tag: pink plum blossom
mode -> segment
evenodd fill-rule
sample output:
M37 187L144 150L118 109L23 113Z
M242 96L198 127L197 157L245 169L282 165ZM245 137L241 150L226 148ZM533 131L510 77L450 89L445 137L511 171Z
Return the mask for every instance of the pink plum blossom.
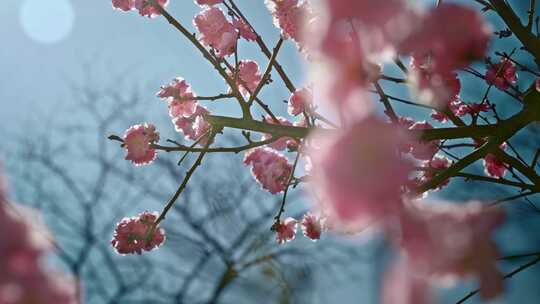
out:
M285 189L289 180L292 170L292 166L288 161L286 157L272 149L266 147L264 148L258 148L250 150L245 154L243 163L246 165L253 165L251 170L252 174L261 187L273 194L279 193Z
M267 145L270 147L276 150L277 150L281 151L286 149L291 143L294 147L296 142L297 141L292 138L288 137L282 137ZM287 126L293 126L293 124L289 121L282 117L277 117L279 123L275 121L272 117L268 116L263 120L267 123L272 124L277 124ZM272 134L264 134L261 139L262 141L272 138Z
M212 6L204 10L194 17L193 23L201 35L200 39L203 45L215 49L217 53L220 57L224 57L233 54L236 45L237 33L232 23L227 20L223 12L220 8Z
M153 18L158 16L161 15L160 11L156 8L147 0L134 0L134 7L138 10L140 15L142 16L146 16L150 18ZM155 1L158 5L162 7L166 7L168 4L169 0L155 0Z
M153 124L144 123L135 125L126 130L123 140L124 140L123 146L127 151L126 160L129 160L137 166L148 164L152 162L156 157L156 153L155 149L152 149L150 145L158 141L159 141L159 134L156 130Z
M259 70L259 66L256 61L250 60L243 60L239 62L238 73L238 78L237 85L238 89L242 95L247 96L255 90L262 78Z
M408 210L402 214L402 224L401 245L413 269L419 274L439 281L474 276L479 280L481 289L480 293L485 298L492 298L502 292L502 276L496 267L498 254L495 243L490 237L496 228L501 225L504 219L504 215L501 211L491 208L485 208L478 202L473 202L463 205L458 205L441 202L432 203L420 202L410 203Z
M491 32L490 28L479 13L474 9L467 6L446 2L429 11L415 31L406 39L400 44L400 52L407 54L412 54L416 58L430 58L433 72L440 75L447 75L456 69L464 67L470 64L473 60L482 59L486 52Z
M197 140L200 145L206 145L209 134L208 135L211 125L204 119L204 115L211 114L205 107L197 105L195 111L192 115L188 117L180 116L173 119L175 126L176 131L183 133L186 139L193 140ZM205 139L200 137L205 136Z
M123 219L118 223L111 241L111 245L115 248L116 252L120 254L130 254L134 253L141 254L143 250L150 251L160 246L165 240L165 233L163 229L158 226L153 226L158 216L157 212L153 213L146 211L137 216Z
M234 27L238 32L240 36L248 41L254 41L258 38L256 34L248 24L242 19L234 19L233 21L233 25Z
M472 115L476 115L480 113L481 112L488 112L491 108L491 106L487 103L473 103L469 104L461 103L457 109L454 113L458 116L463 116L468 114Z
M501 90L506 90L517 81L516 66L513 62L508 59L504 58L498 64L494 64L490 65L485 74L485 79L488 84L493 85L497 88Z
M304 235L305 236L314 241L316 241L320 239L322 231L324 230L324 223L323 218L315 215L308 211L303 217L301 224L301 228Z
M196 95L192 90L189 84L181 77L176 77L170 84L162 86L160 90L156 95L161 98L167 101L169 109L169 114L172 118L179 117L189 117L194 114L197 106Z
M327 214L346 224L368 223L372 220L393 215L401 209L401 200L402 188L407 182L408 176L412 169L412 164L406 159L399 156L398 149L408 141L403 131L372 116L357 122L344 130L325 136L324 134L314 135L310 140L314 143L309 146L307 151L313 162L312 179L309 184L315 195L320 195L321 209Z
M447 157L441 156L436 155L430 160L424 162L423 167L428 170L422 172L422 174L420 178L420 182L424 183L430 180L437 174L442 170L448 169L452 163ZM449 180L446 180L440 184L435 190L440 190L449 183Z
M297 227L298 225L297 221L293 218L289 217L273 226L276 232L276 239L277 243L281 245L287 242L294 240L296 236Z
M195 3L201 6L205 5L210 6L211 6L222 3L224 1L222 0L195 0Z
M423 160L430 160L436 153L439 149L439 140L432 140L434 141L424 142L416 141L412 142L412 147L411 152L412 156L418 159ZM433 129L433 126L429 123L425 121L419 121L421 122L416 122L408 129L413 130L420 130Z
M280 29L283 37L287 39L290 38L300 45L303 45L301 34L303 26L310 14L311 10L308 1L288 0L266 0L265 2L273 17L274 25Z
M313 95L310 88L303 88L297 90L291 94L288 103L288 113L293 116L297 116L305 111L308 112L309 108L313 101Z
M485 156L483 160L484 170L485 174L491 177L500 178L502 178L505 174L507 170L507 165L503 162L499 160L496 156L490 153Z
M134 0L112 0L112 2L113 8L118 9L124 11L129 11L133 9L134 7Z

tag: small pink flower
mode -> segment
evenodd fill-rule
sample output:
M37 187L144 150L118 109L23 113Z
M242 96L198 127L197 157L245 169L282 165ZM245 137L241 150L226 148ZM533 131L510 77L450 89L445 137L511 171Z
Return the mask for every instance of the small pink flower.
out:
M238 78L237 85L239 90L241 94L245 96L249 96L249 92L253 92L255 90L262 78L262 76L260 73L258 64L254 61L250 60L243 60L239 62L238 73Z
M402 230L400 243L406 253L412 269L418 274L436 281L460 278L473 275L480 279L481 293L485 298L492 298L502 292L502 276L496 267L498 255L495 243L490 237L496 228L501 225L504 219L504 214L498 210L484 207L478 202L458 205L439 202L422 203L418 202L408 205L409 209L402 214L401 222Z
M186 139L199 141L199 145L204 146L207 142L208 132L212 126L204 119L204 115L211 114L205 107L197 105L193 115L189 116L190 117L181 116L174 118L173 121L176 131L183 133ZM202 136L205 136L206 138L201 139Z
M288 113L293 116L296 116L308 110L313 101L313 96L310 88L303 88L295 91L291 95L288 102Z
M123 140L124 140L123 146L127 151L126 160L129 160L137 166L148 164L155 160L156 156L156 151L149 146L159 140L159 133L155 129L155 125L145 123L141 124L135 125L126 130Z
M169 84L161 87L160 91L156 95L161 98L167 100L169 109L169 114L172 118L179 117L189 117L194 114L197 106L196 94L192 90L189 84L181 77L177 77Z
M113 8L118 9L124 11L129 11L133 9L135 4L134 1L135 0L112 0L112 2Z
M304 215L301 224L302 231L304 235L314 241L319 240L322 232L324 230L324 226L323 219L309 212Z
M321 208L327 214L346 224L365 224L373 220L393 215L401 209L401 200L402 188L407 182L413 165L399 155L398 149L409 141L403 131L372 116L359 121L344 130L328 135L321 134L311 137L307 152L313 162L310 186L315 194L320 196Z
M222 0L195 0L195 3L201 6L205 5L210 6L211 6L222 3L224 1Z
M418 141L412 142L412 148L411 152L412 156L418 159L423 160L430 160L436 153L439 149L439 145L440 141L435 140L428 142L422 142ZM433 129L432 125L425 121L416 122L408 129L413 130L418 130Z
M253 149L247 152L244 157L244 165L252 165L251 173L264 190L268 190L270 193L275 194L283 191L286 187L292 171L292 166L288 162L287 158L273 149L267 148L259 148Z
M145 211L137 216L123 219L118 223L111 241L111 245L115 248L116 252L120 254L127 254L134 253L141 254L143 250L150 251L162 245L165 240L165 232L159 225L154 227L154 223L158 216L157 212L152 213Z
M268 145L270 147L276 150L277 150L281 151L286 149L289 145L293 145L297 142L293 138L287 137L282 137ZM284 118L282 117L277 117L278 120L280 125L289 126L293 126L293 124ZM264 121L265 122L269 124L278 124L274 119L269 116L267 116ZM262 141L272 138L272 134L264 134L261 139Z
M481 15L474 9L467 6L451 3L443 3L429 12L423 19L420 25L400 46L401 53L409 53L413 54L415 58L424 58L429 57L432 63L432 71L437 74L442 75L447 75L456 69L464 67L470 64L473 60L482 59L486 52L491 33L488 23L484 21ZM449 28L448 24L454 25ZM460 23L455 21L460 19Z
M515 64L511 61L505 58L502 58L499 64L494 64L490 65L486 72L485 79L488 84L493 85L497 88L501 90L506 90L512 85L514 85L517 80L516 68Z
M282 221L281 221L274 226L274 228L276 232L276 240L280 245L293 240L295 239L298 224L296 220L291 217L289 217Z
M248 41L255 41L257 38L257 36L250 26L246 23L245 23L243 19L234 19L233 21L233 25L240 35L240 36Z
M134 7L138 10L140 15L142 16L146 16L150 18L153 18L158 16L161 15L160 11L156 8L147 0L134 0ZM168 5L169 0L155 0L156 3L160 6L164 8Z
M223 12L220 8L212 6L204 10L197 15L195 17L193 21L194 25L201 34L200 40L204 45L215 49L217 53L220 57L224 57L233 54L236 45L237 33L232 23L227 20Z
M507 170L507 164L501 161L494 155L490 153L485 156L483 160L484 171L487 176L498 178L502 178L505 174Z

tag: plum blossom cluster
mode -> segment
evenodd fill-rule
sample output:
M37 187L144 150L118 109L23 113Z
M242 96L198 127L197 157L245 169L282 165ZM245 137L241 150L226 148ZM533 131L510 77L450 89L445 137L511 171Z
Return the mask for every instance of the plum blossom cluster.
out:
M111 245L115 248L116 252L120 254L131 254L135 253L140 254L144 251L150 251L157 248L163 244L165 240L165 231L158 225L154 224L159 214L146 211L137 216L123 219L118 223L111 241Z
M321 237L322 233L327 230L326 223L326 218L314 214L308 211L303 217L300 223L301 228L303 235L313 241L318 241ZM283 220L280 220L274 224L273 228L276 232L276 240L278 244L283 244L287 242L291 241L295 239L298 228L298 221L291 217L289 217Z
M162 14L161 13L158 8L151 4L149 0L112 0L112 4L114 8L119 10L126 11L137 10L141 16L145 16L150 18L154 18ZM162 7L167 7L169 0L154 0L156 4Z
M75 293L75 282L69 279L62 273L52 272L43 266L45 256L52 246L49 240L44 239L45 230L37 231L36 222L31 220L35 212L8 201L5 184L0 171L0 257L0 266L2 270L0 277L0 303L13 304L36 303L46 303L73 304L77 303Z

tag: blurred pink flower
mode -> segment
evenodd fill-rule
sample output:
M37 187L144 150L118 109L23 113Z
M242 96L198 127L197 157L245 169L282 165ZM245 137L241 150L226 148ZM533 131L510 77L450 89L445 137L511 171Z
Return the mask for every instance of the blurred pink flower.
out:
M288 162L287 158L273 149L268 148L258 148L250 150L245 154L243 163L246 165L252 165L251 173L264 190L268 190L270 193L275 194L283 191L286 187L292 171L292 167Z
M453 72L443 73L438 73L434 71L430 57L416 57L412 56L409 73L409 84L411 85L414 92L423 103L432 105L440 109L444 109L450 106L451 103L458 100L461 87L460 81L457 77L457 74Z
M313 164L312 179L309 185L315 194L321 195L321 199L316 201L324 202L320 209L330 216L346 224L359 222L364 224L372 220L394 215L401 210L401 200L402 188L407 182L408 176L412 169L412 165L407 159L400 157L398 150L408 140L403 131L372 116L359 121L344 130L328 135L320 134L312 136L310 140L312 143L308 148L307 154L311 157Z
M394 261L384 275L382 290L382 304L426 304L433 303L431 295L429 283L426 279L414 273L414 270L409 263L406 258L400 258L398 261Z
M489 66L487 70L485 75L485 79L488 84L493 85L497 88L501 90L506 90L517 81L516 66L513 62L505 58L504 58L497 64L493 64Z
M201 34L200 39L203 44L216 50L217 54L221 57L224 57L233 54L236 45L237 35L233 24L228 21L220 8L216 7L210 7L197 14L193 21L194 25Z
M152 213L145 211L137 216L123 219L118 223L111 241L111 245L115 248L116 252L120 254L129 254L134 253L141 254L143 250L150 251L160 246L165 240L165 232L159 225L154 227L154 223L158 216L157 212Z
M415 140L417 141L411 141L411 155L416 158L422 160L429 160L436 154L439 149L439 145L440 141L439 140L435 140L427 142L421 141ZM429 123L425 121L419 121L421 122L416 122L408 129L413 130L420 130L433 129L433 126Z
M274 226L274 228L276 232L276 240L279 244L283 244L287 242L291 241L295 239L298 224L297 221L293 218L289 217L282 221L281 221Z
M486 52L491 32L489 25L476 10L467 6L451 3L444 3L428 12L421 22L420 26L406 39L401 43L400 48L401 53L408 54L412 54L416 58L424 58L429 57L432 62L432 71L437 74L442 75L447 75L456 69L464 67L470 64L473 60L482 59ZM455 21L460 19L460 23Z
M504 215L501 211L491 208L485 208L478 202L473 202L463 205L458 205L441 202L431 203L414 202L408 205L408 210L402 214L401 222L402 230L400 243L413 269L419 274L438 281L448 282L450 280L474 275L480 281L481 293L485 298L492 298L502 292L502 276L496 267L498 255L495 243L490 237L496 228L501 225L504 219Z
M124 140L123 146L127 151L126 160L129 160L137 166L148 164L155 160L156 156L156 151L149 146L159 140L159 134L156 130L154 124L141 124L135 125L126 130L123 140Z

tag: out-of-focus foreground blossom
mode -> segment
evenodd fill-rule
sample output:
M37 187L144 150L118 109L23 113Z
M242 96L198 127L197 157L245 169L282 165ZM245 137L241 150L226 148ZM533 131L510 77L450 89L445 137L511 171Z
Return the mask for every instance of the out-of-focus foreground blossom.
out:
M498 255L495 242L490 238L494 231L504 221L504 215L500 210L484 207L478 202L471 202L464 205L459 205L442 202L414 202L407 205L407 212L402 213L401 222L401 238L400 245L415 274L435 282L439 281L445 283L460 278L475 277L480 283L480 293L485 298L492 298L500 294L503 288L502 277L496 266Z
M127 151L126 160L130 160L137 166L148 164L155 160L156 156L156 151L150 145L158 141L159 141L159 134L156 130L154 125L145 123L135 125L126 130L123 140L124 140L123 146Z
M155 226L154 224L159 214L146 211L137 216L123 219L118 223L111 241L112 245L119 254L132 254L134 253L141 254L143 250L150 251L162 245L165 240L165 232L159 225Z
M308 150L308 154L311 158L313 163L313 179L310 183L312 190L316 195L320 195L324 204L320 209L341 220L347 222L360 222L367 223L375 219L394 214L399 211L403 184L407 181L413 165L399 155L399 147L405 145L408 140L400 129L384 122L375 117L369 117L359 121L339 133L335 133L330 136L315 135L312 146Z
M23 217L31 215L26 209L8 201L3 173L0 168L0 269L2 269L0 276L0 303L13 304L39 303L56 304L69 304L76 303L75 290L75 281L60 273L52 272L44 267L43 260L50 247L50 240L42 240L47 234L47 230L36 231L36 227L32 225L33 220Z

